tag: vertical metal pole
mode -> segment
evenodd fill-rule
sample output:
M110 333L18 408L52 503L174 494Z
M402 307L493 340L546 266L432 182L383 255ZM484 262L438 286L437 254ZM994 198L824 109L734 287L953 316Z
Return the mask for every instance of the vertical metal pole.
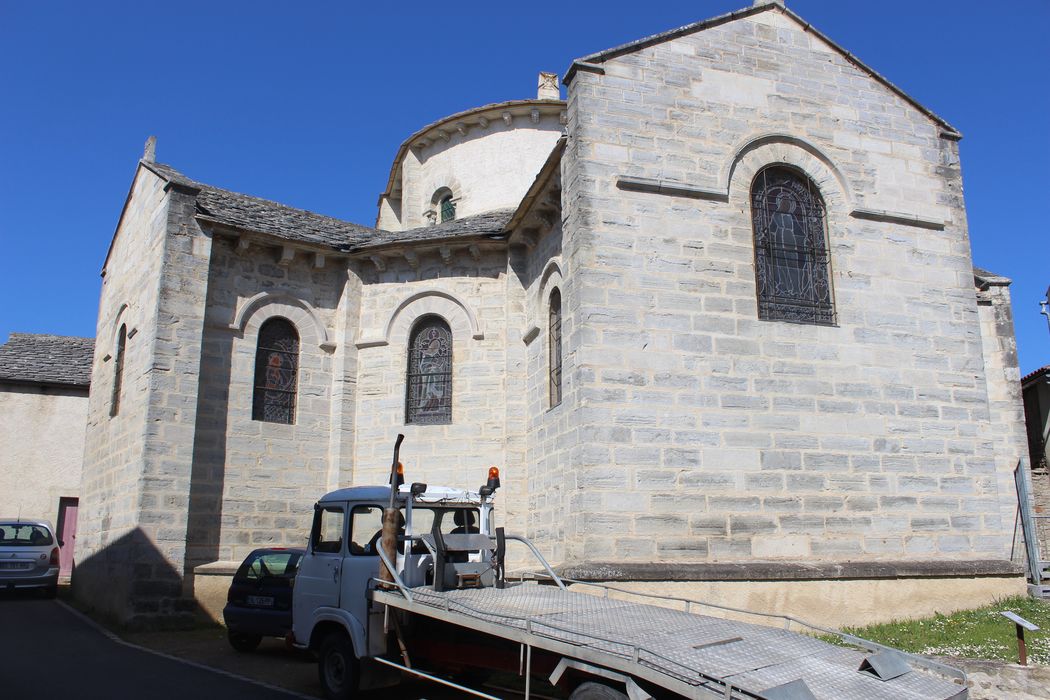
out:
M1020 665L1025 666L1027 665L1027 653L1024 635L1024 628L1019 624L1015 624L1018 647L1019 659Z
M526 650L526 665L525 688L525 700L530 700L531 684L531 645L527 645Z

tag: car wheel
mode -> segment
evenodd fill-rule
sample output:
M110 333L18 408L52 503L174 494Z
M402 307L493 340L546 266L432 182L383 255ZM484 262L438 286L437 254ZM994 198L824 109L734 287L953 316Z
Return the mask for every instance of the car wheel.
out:
M578 686L571 694L569 700L628 700L628 696L624 693L602 684L593 682L585 682Z
M335 632L327 636L321 644L318 665L318 675L326 697L332 700L348 700L355 697L357 688L357 661L351 641L345 633Z
M237 652L250 652L256 649L261 642L261 636L228 631L228 639L230 644Z

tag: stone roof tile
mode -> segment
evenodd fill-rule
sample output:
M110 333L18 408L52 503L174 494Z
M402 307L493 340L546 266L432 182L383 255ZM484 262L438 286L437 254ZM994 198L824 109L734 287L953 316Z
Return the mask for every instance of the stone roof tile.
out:
M401 231L386 231L363 226L263 199L234 192L195 181L168 165L143 161L144 166L169 182L184 187L198 190L197 201L198 217L235 228L272 235L282 239L325 246L346 252L362 251L382 246L501 234L513 213L513 209L497 210L440 224Z
M501 209L453 220L439 224L410 229L403 231L378 231L364 242L352 248L350 252L358 252L390 245L449 240L482 236L501 237L516 209Z
M181 186L199 190L197 197L198 215L205 219L236 228L267 234L287 240L319 245L344 251L378 233L378 230L263 199L223 189L195 181L166 164L142 162L144 166L168 181Z
M11 333L6 343L0 347L0 382L7 382L78 386L89 387L95 340L91 338L21 333Z

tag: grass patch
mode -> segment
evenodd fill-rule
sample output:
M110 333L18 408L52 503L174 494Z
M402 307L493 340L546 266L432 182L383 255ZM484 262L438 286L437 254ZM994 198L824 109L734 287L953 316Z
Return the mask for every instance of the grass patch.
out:
M1001 600L990 606L915 620L899 621L856 628L844 628L844 632L909 652L921 654L1018 662L1015 625L1000 615L999 611L1011 611L1040 627L1040 632L1025 632L1029 664L1050 665L1050 603L1027 597L1015 597Z

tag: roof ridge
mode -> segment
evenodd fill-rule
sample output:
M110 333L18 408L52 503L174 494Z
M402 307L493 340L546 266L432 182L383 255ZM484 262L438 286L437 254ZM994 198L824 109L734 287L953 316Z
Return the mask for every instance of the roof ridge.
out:
M9 331L9 339L14 337L27 338L47 338L57 340L74 340L95 341L95 337L83 336L74 336L45 333L33 333L14 331Z

